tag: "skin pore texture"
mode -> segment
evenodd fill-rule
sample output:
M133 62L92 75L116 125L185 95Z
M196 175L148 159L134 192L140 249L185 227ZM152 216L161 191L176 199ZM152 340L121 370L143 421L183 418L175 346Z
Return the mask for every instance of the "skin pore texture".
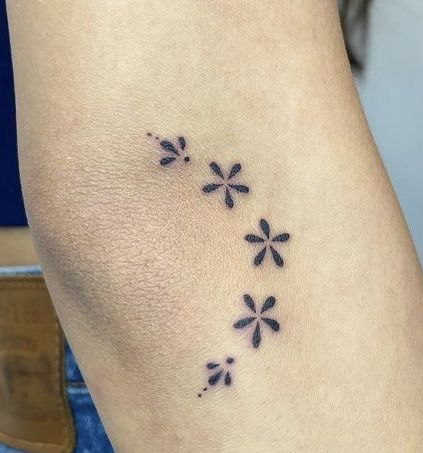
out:
M344 50L335 0L230 1L166 0L154 3L142 0L60 1L8 0L16 90L21 174L30 224L46 280L61 321L115 449L120 452L419 452L423 450L422 280L420 267L401 213L363 117ZM231 170L235 183L249 189L229 189ZM171 141L179 154L160 142ZM260 324L260 342L253 330ZM254 316L249 326L239 321ZM219 382L209 381L220 370ZM265 245L266 255L255 259ZM270 249L273 245L284 265Z

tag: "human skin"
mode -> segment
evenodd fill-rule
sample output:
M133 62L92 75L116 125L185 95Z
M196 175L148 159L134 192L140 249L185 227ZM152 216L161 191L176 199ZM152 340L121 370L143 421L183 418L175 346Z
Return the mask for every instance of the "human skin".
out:
M115 449L120 452L418 452L423 450L422 274L408 231L364 119L344 50L335 0L226 1L162 0L43 1L8 0L16 90L20 161L25 201L35 244L54 304ZM271 313L281 324L280 332L265 331L259 349L250 346L250 334L233 329L233 323L246 313L242 295L251 294L259 305L270 294L278 300ZM268 259L261 267L251 264L257 248L243 240L247 233L257 233L260 218L268 219L274 233L289 232L290 240L278 247L286 262L280 269ZM228 209L216 193L204 194L201 187L214 179L208 164L218 161L226 171L237 161L243 166L238 179L250 187L249 194L236 194L234 209ZM182 135L186 138L190 163L160 167L157 143L146 132L172 138ZM197 396L207 384L206 362L234 356L232 385L209 389L201 398Z

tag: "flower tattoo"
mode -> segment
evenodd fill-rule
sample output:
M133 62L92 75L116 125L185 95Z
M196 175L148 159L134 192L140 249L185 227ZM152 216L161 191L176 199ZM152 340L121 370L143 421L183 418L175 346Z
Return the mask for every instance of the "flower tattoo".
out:
M225 194L224 201L228 208L233 208L234 204L233 195L232 196L233 191L246 194L249 193L249 189L246 185L235 184L231 182L236 175L240 172L241 168L241 164L238 163L232 166L227 177L223 173L219 165L215 162L211 162L210 167L213 173L218 176L219 179L218 182L212 183L205 185L202 189L204 193L209 193L217 190L218 189L223 188Z
M233 324L234 329L243 329L250 326L255 325L251 341L254 348L258 348L260 346L262 337L260 324L264 323L274 331L277 332L280 330L280 324L274 319L261 316L266 312L274 307L276 300L272 295L265 300L259 314L257 311L254 301L250 295L246 294L244 296L244 302L247 307L251 311L252 315L240 319Z
M262 263L266 255L267 249L269 248L271 252L273 259L277 266L282 267L284 264L284 260L276 249L275 247L275 243L282 242L286 242L291 236L287 233L279 234L271 238L270 235L270 227L267 221L261 218L260 223L260 227L263 233L264 233L264 237L253 234L247 234L244 239L250 243L259 244L263 247L262 248L259 253L255 256L254 260L254 264L258 267Z
M235 361L234 357L227 357L224 364L221 364L217 362L209 362L205 365L210 374L208 378L208 384L211 386L216 386L220 382L226 386L230 386L232 383L231 368ZM204 387L203 392L207 391L209 387ZM198 393L198 397L202 397L202 393Z
M187 163L190 161L190 157L186 155L186 141L184 137L180 136L177 141L177 145L168 140L162 140L161 141L159 137L155 137L158 142L159 140L160 149L164 155L160 160L160 165L165 166L171 164L178 160ZM149 132L146 136L151 137L154 135Z

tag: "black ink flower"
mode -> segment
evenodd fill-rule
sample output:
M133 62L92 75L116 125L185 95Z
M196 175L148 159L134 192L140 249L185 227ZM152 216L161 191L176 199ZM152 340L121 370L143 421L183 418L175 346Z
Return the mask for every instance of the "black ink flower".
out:
M174 145L171 141L167 140L161 140L159 143L162 151L166 153L166 155L160 159L160 164L164 166L168 165L178 160L182 161L186 163L190 161L190 157L186 155L186 139L181 135L178 139L178 144ZM150 133L146 134L150 137L153 135ZM156 137L156 140L159 140L159 137Z
M208 383L211 385L215 385L220 382L221 378L223 378L222 381L226 386L230 386L232 382L232 378L229 370L231 365L234 363L234 358L229 357L225 360L225 364L221 365L220 363L213 362L209 362L206 366L208 370L212 370L212 374L208 379Z
M238 163L232 166L227 177L225 177L220 167L216 162L210 163L210 167L213 173L219 177L219 182L208 184L203 187L203 192L208 193L212 192L222 187L224 189L225 195L224 201L226 205L231 209L234 205L234 201L231 192L233 190L240 193L248 193L250 189L246 186L232 183L231 180L239 173L241 169L241 165Z
M262 245L263 248L260 251L254 258L254 263L256 266L260 265L263 261L266 254L267 248L270 248L271 253L275 262L277 266L282 267L284 263L283 259L274 246L276 242L286 242L291 236L287 233L282 233L270 238L270 229L269 225L267 221L261 218L260 223L260 227L265 237L263 237L253 234L249 234L245 236L245 240L251 243L256 243Z
M252 344L254 348L259 348L261 341L261 332L260 323L263 322L268 326L274 331L276 332L280 330L280 326L278 322L271 318L261 316L267 311L274 307L276 300L273 296L268 297L264 302L261 309L260 313L257 313L254 301L250 295L246 294L244 297L244 301L246 305L253 314L252 316L248 316L241 319L234 323L233 327L237 329L241 329L246 327L251 326L255 323L255 326L252 337Z
M211 386L216 386L220 382L226 386L230 386L232 383L232 377L230 369L235 361L234 357L227 357L223 365L217 362L209 362L205 365L210 374L208 378L208 384ZM202 389L202 392L206 392L209 388L207 386ZM198 393L198 397L202 397L203 393Z

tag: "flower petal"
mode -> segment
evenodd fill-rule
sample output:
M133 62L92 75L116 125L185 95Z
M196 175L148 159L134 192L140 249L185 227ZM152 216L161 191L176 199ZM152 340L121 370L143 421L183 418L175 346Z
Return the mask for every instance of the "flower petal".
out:
M234 204L233 198L232 197L228 189L229 188L226 188L225 201L226 204L229 208L233 208Z
M225 376L225 380L224 381L226 386L230 386L232 382L232 380L229 372L227 372Z
M184 137L182 136L178 138L179 143L181 150L184 150L186 145L186 142Z
M233 165L231 169L229 174L228 179L230 179L236 175L241 170L241 166L238 162L237 164Z
M176 149L173 144L169 141L168 140L164 140L159 143L164 150L169 151L177 155L179 155L178 151Z
M208 369L213 369L219 366L221 364L214 362L208 362L210 363L206 363L208 364L206 365Z
M256 235L252 234L247 234L244 239L249 242L252 243L260 243L264 242L264 239Z
M263 305L261 310L261 314L270 309L275 305L276 301L275 297L271 296L267 298Z
M268 223L265 219L261 219L260 222L260 226L263 232L266 236L268 239L270 235L270 228Z
M160 164L164 166L165 165L167 165L171 163L177 159L174 157L165 157L160 160Z
M256 309L254 301L250 295L246 294L242 297L244 297L244 301L248 308L255 313L256 313Z
M279 323L275 320L270 318L262 317L264 318L261 318L265 323L275 331L279 331L280 327Z
M252 323L255 319L258 319L255 317L246 317L248 318L243 318L234 323L233 327L237 329L246 327L247 326Z
M278 235L273 238L272 241L273 242L283 242L287 241L290 237L291 236L287 233L283 233L283 234Z
M223 173L222 172L219 166L216 162L211 162L210 164L210 168L211 168L213 172L223 179L224 179Z
M254 348L258 348L261 342L261 336L259 322L257 322L256 327L253 334L252 339L252 343Z
M204 193L209 193L213 191L222 186L222 184L216 184L212 183L212 184L205 185L202 189Z
M256 256L254 260L254 264L257 266L261 264L265 256L267 248L265 246Z
M230 185L228 186L239 192L243 193L247 193L249 192L249 188L247 186L243 185L228 184Z
M223 371L222 369L215 374L210 377L208 381L210 385L214 385L218 383L222 375Z
M280 267L282 267L284 264L284 262L280 254L270 245L270 247L275 263Z

